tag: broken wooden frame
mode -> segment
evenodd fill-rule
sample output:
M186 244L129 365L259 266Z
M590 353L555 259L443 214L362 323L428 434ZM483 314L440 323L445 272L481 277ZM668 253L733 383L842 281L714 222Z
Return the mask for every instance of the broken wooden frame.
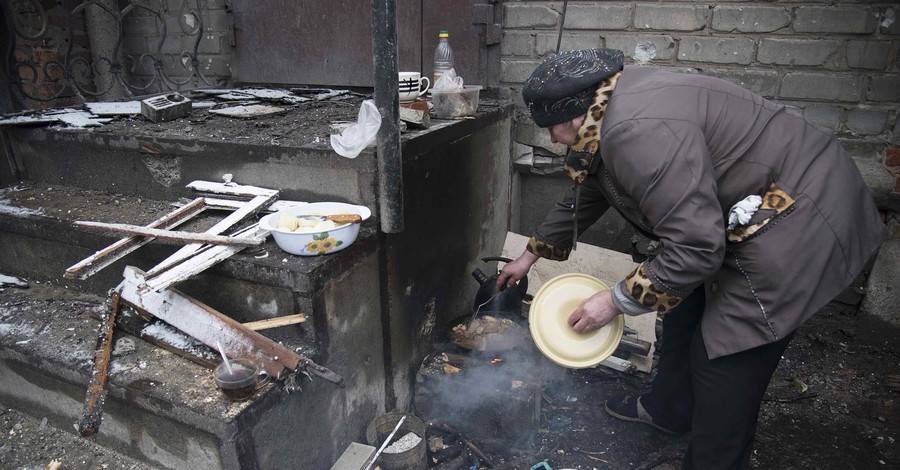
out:
M203 271L249 246L260 245L269 234L255 223L226 236L222 235L250 216L264 210L278 210L283 207L302 203L287 201L277 201L278 191L269 189L226 183L195 181L187 186L194 190L231 197L250 197L250 201L201 197L194 200L144 227L82 222L75 225L131 234L67 269L65 277L71 279L85 279L156 238L162 238L189 243L145 273L131 265L125 268L123 281L111 295L116 307L120 299L146 317L159 319L211 348L221 343L227 355L255 360L270 377L284 381L287 392L296 389L297 373L315 375L343 387L343 377L256 332L258 330L303 322L306 315L298 314L243 325L206 305L171 288L176 284ZM93 376L86 398L84 419L80 430L84 436L96 433L102 411L102 393L106 380L114 311L102 323L106 328L106 341L98 344ZM204 233L185 232L171 230L210 208L231 210L231 213ZM212 364L200 361L208 367Z
M339 385L343 383L342 377L262 335L208 306L174 289L169 288L162 291L141 292L141 286L145 285L144 273L136 268L129 266L125 270L123 283L119 287L121 299L133 307L160 319L210 347L216 347L220 342L226 354L232 357L246 358L257 363L271 377L282 380L291 375L304 371Z

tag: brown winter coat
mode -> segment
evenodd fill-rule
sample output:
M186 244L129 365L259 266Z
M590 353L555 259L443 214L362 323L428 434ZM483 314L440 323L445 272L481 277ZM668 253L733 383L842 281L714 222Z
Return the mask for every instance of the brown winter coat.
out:
M780 340L851 284L883 240L885 230L872 198L855 165L835 139L779 105L725 81L709 77L672 73L645 67L626 67L613 92L602 121L600 149L580 190L578 217L579 232L598 219L610 205L641 231L663 243L658 255L642 264L653 288L677 299L685 297L698 285L705 284L707 302L701 328L711 359ZM768 194L778 210L761 210L751 225L768 216L768 220L751 230L726 234L727 216L733 205L748 196ZM534 238L554 248L572 246L571 195L547 216Z

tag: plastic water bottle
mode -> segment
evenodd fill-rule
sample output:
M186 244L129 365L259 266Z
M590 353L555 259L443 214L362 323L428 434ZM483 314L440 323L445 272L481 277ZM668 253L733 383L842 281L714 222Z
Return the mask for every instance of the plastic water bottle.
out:
M453 62L453 53L448 40L449 35L447 30L440 30L439 37L439 42L434 54L434 71L432 85L433 87L442 75L454 67Z

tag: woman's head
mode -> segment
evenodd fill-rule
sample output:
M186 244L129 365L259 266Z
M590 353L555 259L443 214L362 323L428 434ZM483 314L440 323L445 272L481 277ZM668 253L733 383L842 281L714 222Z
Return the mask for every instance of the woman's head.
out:
M611 49L590 49L564 52L550 56L540 64L526 81L523 91L523 98L531 113L533 119L538 126L548 128L567 122L584 115L590 106L598 83L614 75L623 69L624 57L622 51Z

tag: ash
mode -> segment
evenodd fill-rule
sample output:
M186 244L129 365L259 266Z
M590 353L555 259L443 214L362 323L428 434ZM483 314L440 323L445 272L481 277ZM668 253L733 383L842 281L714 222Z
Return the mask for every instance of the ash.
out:
M405 452L410 450L417 446L422 440L422 438L413 432L410 432L405 435L388 446L384 451L385 453L394 454Z

